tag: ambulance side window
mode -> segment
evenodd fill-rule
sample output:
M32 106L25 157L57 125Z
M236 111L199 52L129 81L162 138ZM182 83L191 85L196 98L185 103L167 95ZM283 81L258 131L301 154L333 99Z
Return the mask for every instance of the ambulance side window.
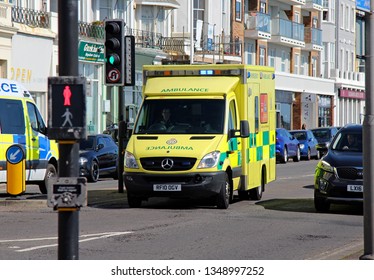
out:
M229 107L229 111L228 126L229 132L232 129L236 129L237 120L236 117L235 102L233 101L231 101Z
M46 127L43 120L41 115L39 111L35 105L31 103L28 102L27 105L30 122L31 126L34 131L39 132L43 134L46 134Z
M254 109L255 113L255 132L258 133L259 129L259 111L260 113L259 106L259 100L258 96L256 96L254 102L255 100L255 111Z
M2 134L25 134L25 122L23 109L21 101L17 100L0 99L0 125Z

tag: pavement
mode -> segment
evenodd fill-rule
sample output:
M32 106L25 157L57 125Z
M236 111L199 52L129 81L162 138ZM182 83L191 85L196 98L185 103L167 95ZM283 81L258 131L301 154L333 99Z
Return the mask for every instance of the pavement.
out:
M7 211L15 211L27 208L29 209L47 207L47 195L40 193L38 186L27 186L27 190L23 193L19 195L11 195L8 193L6 184L0 184L0 212ZM360 260L360 257L363 256L364 250L364 245L362 241L352 243L340 248L338 248L332 251L328 251L316 256L314 256L309 260ZM114 207L119 204L123 204L123 193L121 194L116 190L107 190L103 191L90 191L88 195L88 205L91 206L106 204ZM368 256L368 259L374 259L374 256Z

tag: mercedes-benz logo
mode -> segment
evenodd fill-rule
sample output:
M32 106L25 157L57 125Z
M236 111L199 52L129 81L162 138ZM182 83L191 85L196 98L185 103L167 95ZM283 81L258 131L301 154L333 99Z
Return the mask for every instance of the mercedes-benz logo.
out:
M165 170L171 170L174 164L173 160L169 158L164 158L166 159L162 160L161 165L161 167Z

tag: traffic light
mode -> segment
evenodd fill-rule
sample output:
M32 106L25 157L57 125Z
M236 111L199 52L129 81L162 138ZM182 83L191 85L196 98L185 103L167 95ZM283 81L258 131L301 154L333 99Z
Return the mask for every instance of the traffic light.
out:
M123 86L124 84L125 71L124 54L124 23L123 19L113 19L105 21L105 61L106 85L119 86Z

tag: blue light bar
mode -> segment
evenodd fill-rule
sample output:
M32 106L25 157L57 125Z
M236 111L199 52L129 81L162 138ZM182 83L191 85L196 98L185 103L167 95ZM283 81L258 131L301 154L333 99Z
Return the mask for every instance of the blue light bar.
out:
M214 71L212 70L200 70L200 75L214 75Z

